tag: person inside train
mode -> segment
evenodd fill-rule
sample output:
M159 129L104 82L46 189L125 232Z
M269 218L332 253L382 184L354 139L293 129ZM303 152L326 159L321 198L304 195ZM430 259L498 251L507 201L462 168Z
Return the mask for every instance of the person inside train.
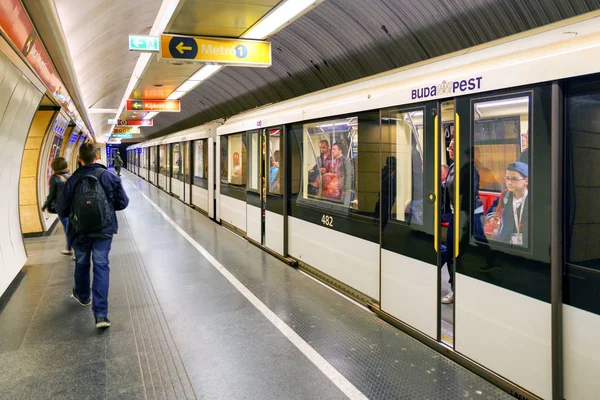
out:
M506 189L502 191L500 195L491 205L486 216L487 220L493 225L494 229L492 238L499 241L519 246L528 246L528 184L529 180L528 165L520 161L516 161L507 166L505 179Z
M318 170L322 174L329 173L333 172L331 171L333 160L333 158L330 146L328 140L324 139L319 142L320 156L317 158L315 166L310 170Z
M50 213L56 213L55 209L57 200L62 194L66 182L70 176L67 161L62 157L57 157L51 162L51 167L54 173L49 180L49 193L42 207L42 211L46 211ZM60 252L65 255L72 255L74 260L73 250L69 234L69 217L58 217L63 226L66 238L66 248Z
M374 214L375 218L381 217L381 223L382 229L386 227L393 206L396 200L397 190L397 161L395 156L388 156L384 167L381 172L381 189L380 196L375 206Z
M280 185L279 180L279 164L280 154L279 150L276 150L271 158L271 166L269 170L269 190L278 194Z
M316 196L319 194L320 180L320 172L316 170L311 170L308 175L308 179L307 194L312 196Z
M344 155L345 149L341 143L334 143L332 147L332 153L333 159L331 171L323 175L323 196L341 200L345 205L349 206L352 199L352 189L354 173L352 163L350 159Z
M442 299L442 303L447 304L453 303L454 297L453 266L454 232L454 215L458 205L454 204L455 194L455 163L453 162L448 168L448 175L446 181L446 186L450 202L450 207L451 213L449 216L449 225L447 231L446 245L442 247L441 266L447 265L449 276L449 282L451 289ZM485 239L483 232L483 204L479 196L479 174L472 161L469 165L461 166L467 170L464 178L468 178L469 169L471 168L473 172L473 191L474 195L473 202L473 217L472 222L473 236L477 238ZM455 161L455 141L452 139L447 149L449 157L452 161ZM468 179L463 179L463 182L468 182Z

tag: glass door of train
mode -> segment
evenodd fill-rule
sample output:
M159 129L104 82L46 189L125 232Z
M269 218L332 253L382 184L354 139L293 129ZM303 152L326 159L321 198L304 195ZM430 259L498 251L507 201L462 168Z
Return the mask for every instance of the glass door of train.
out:
M381 285L380 306L382 310L436 340L440 340L439 313L439 283L441 249L440 236L440 220L441 178L435 166L439 166L441 117L437 102L381 110L381 189L375 212L381 220Z
M254 241L269 248L283 255L284 251L283 202L283 193L281 185L283 172L282 142L282 128L269 128L248 132L248 145L249 149L248 166L247 221L247 236Z
M551 84L460 97L455 100L456 108L454 216L455 313L455 350L491 369L497 373L545 398L551 396L551 290L550 279L551 219L551 115L560 113L558 105L553 109Z

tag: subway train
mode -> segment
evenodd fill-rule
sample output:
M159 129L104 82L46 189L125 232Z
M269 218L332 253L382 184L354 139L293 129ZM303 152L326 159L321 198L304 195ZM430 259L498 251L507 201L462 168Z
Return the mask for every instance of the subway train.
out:
M128 147L128 169L277 257L301 269L365 305L391 323L521 398L549 398L560 389L567 399L597 398L600 389L600 245L600 214L594 200L600 191L600 20L596 17L491 43L254 110Z

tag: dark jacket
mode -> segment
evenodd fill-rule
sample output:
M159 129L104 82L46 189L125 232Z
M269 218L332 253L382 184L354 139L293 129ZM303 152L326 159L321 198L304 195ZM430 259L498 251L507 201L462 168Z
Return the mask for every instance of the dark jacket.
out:
M113 164L116 167L121 167L123 164L123 162L119 154L114 157Z
M513 234L517 233L519 230L522 234L523 246L528 247L528 210L529 196L526 197L522 206L523 208L521 219L521 225L518 230L515 224L515 218L513 206L513 193L507 190L495 199L491 206L490 206L486 215L488 220L492 218L498 213L501 213L501 228L496 239L506 243L510 243ZM500 204L500 212L497 211Z
M127 207L129 200L122 186L120 178L113 173L107 171L106 167L100 164L95 163L79 167L66 183L63 191L63 195L57 200L56 209L59 216L64 217L69 217L71 213L71 203L75 193L76 188L80 180L79 175L92 175L94 170L101 169L106 170L99 178L100 183L104 189L109 203L112 207L112 222L99 233L111 235L117 233L118 229L118 225L115 211L122 210Z
M68 180L71 175L67 173L53 175L50 179L50 184L49 193L42 207L42 211L48 209L48 210L54 212L56 207L57 199L61 197L63 192L63 189L65 185L65 181ZM64 180L59 177L62 176Z

